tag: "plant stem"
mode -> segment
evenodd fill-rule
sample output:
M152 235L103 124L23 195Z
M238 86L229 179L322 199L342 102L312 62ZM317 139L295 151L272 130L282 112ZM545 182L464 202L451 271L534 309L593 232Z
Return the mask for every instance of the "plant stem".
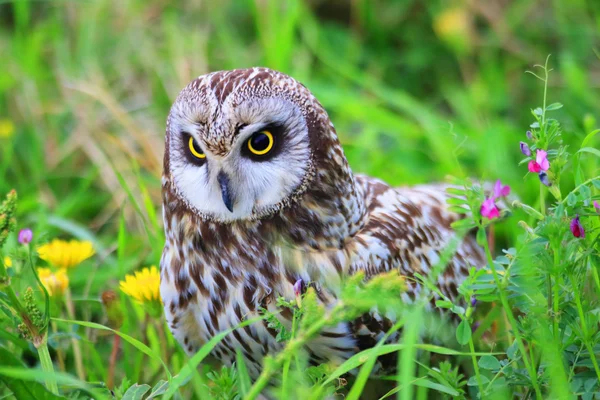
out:
M333 315L340 310L340 304L332 309L330 313L327 314L317 321L305 332L296 338L289 341L284 349L272 360L266 361L263 370L258 378L244 399L247 400L253 400L259 395L267 384L272 375L276 372L288 357L288 354L293 354L299 349L325 326Z
M107 380L106 384L109 389L112 390L114 386L114 382L115 370L117 359L118 351L120 343L120 336L115 334L113 336L113 343L111 352L109 360L109 367L107 375Z
M52 361L48 350L47 343L47 332L45 332L40 343L36 344L41 366L43 371L47 372L45 380L46 385L49 391L56 395L59 395L57 383L54 376L54 369Z
M574 295L584 337L583 340L586 347L588 351L598 379L600 379L600 368L597 361L593 347L589 341L588 327L586 317L584 313L580 294L578 285L575 285ZM577 282L572 275L571 278L572 282Z
M545 197L544 186L542 185L540 185L540 211L543 216L545 216L545 210L546 212L545 203Z
M471 336L469 340L469 346L471 354L472 362L474 367L476 378L478 385L480 393L480 397L483 398L484 392L483 384L482 384L479 367L478 366L477 359L475 355L475 350L473 341L473 337Z
M83 365L81 349L80 344L78 340L72 337L71 341L73 348L76 369L79 379L85 380L85 370ZM71 294L69 287L65 291L65 301L68 317L73 320L75 319L75 312Z
M536 398L541 399L543 398L537 380L537 373L528 359L528 355L519 331L517 322L512 312L505 293L503 289L504 287L499 279L487 241L487 235L483 229L485 236L484 247L489 265L499 292L499 296L509 322L513 329L515 338L516 341L524 361L526 369L529 371L534 389L536 393Z

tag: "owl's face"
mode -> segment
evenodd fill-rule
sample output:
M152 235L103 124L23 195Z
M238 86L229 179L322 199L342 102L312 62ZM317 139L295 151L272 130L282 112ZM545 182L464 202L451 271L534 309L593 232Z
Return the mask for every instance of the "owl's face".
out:
M312 163L312 154L304 104L299 104L294 98L277 89L278 82L274 80L252 80L251 70L237 70L215 73L200 77L184 89L173 106L168 118L165 163L165 174L169 174L175 191L191 210L203 217L225 222L257 219L271 214L287 204L292 196L298 193L307 180ZM260 69L263 73L272 71Z

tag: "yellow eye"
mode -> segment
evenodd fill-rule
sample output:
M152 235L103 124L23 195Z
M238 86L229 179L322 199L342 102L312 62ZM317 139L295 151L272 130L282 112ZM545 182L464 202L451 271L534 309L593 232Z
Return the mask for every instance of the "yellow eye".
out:
M257 155L264 155L268 153L273 147L274 143L274 139L272 133L266 130L264 130L256 133L251 136L248 141L248 148L252 154Z
M196 143L193 137L191 135L189 139L188 147L192 155L200 159L204 159L206 156L202 151L196 148Z

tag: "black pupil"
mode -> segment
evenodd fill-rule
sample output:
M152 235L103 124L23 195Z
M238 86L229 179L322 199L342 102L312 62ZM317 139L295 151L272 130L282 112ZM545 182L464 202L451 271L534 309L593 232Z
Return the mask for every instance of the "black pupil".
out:
M251 144L252 148L258 151L262 151L268 148L270 143L269 137L266 134L262 133L257 133L252 136L250 140L251 140Z

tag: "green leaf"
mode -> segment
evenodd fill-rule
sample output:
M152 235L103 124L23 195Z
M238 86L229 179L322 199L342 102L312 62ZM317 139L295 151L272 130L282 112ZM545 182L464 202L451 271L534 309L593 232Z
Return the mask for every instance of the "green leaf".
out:
M446 193L462 197L466 196L465 195L465 190L461 188L462 189L451 187L450 187L446 189Z
M465 218L454 222L450 226L455 230L469 230L475 227L475 223L469 218Z
M477 377L475 376L471 376L468 381L467 384L469 386L478 386ZM483 385L487 384L491 381L486 376L482 375L480 375L481 381Z
M566 199L567 203L570 207L572 207L576 204L577 204L578 199L574 192L570 192Z
M160 380L152 389L150 395L145 399L148 400L158 397L165 393L168 388L169 384L168 382L164 380Z
M536 116L540 116L544 113L543 112L542 108L538 107L533 110L532 109L532 114Z
M600 150L590 147L583 147L585 148L581 148L577 153L581 153L583 152L592 154L600 158Z
M596 179L592 180L592 183L596 189L600 189L600 179Z
M550 111L557 110L563 107L563 105L562 104L557 102L558 103L553 103L546 107L546 111Z
M459 344L464 345L470 342L472 331L471 333L471 328L469 323L467 320L463 320L459 325L456 330L456 337Z
M479 245L483 247L486 243L486 237L485 228L479 228L476 235L476 240Z
M145 393L149 391L150 390L150 386L146 384L138 385L139 384L135 384L129 388L125 393L123 396L122 400L142 400Z
M244 397L249 391L252 385L251 381L244 358L240 349L237 349L236 354L236 365L238 372L239 391L241 396Z
M452 396L459 396L460 393L453 388L452 387L433 382L427 379L419 379L414 382L414 386L419 386L428 388L439 392L448 394Z
M467 207L458 206L455 205L453 206L448 207L448 211L453 212L459 214L465 214L469 212L470 211Z
M486 356L481 357L478 363L479 365L482 369L491 370L498 370L502 367L500 363L495 357L490 355L486 355Z
M51 400L66 399L62 396L56 395L47 390L41 383L27 379L20 379L17 374L12 376L9 374L4 374L0 370L0 382L4 383L17 399L30 399ZM27 370L20 360L9 351L1 346L0 348L0 358L2 361L2 367L19 367L25 371Z
M462 198L452 197L450 197L446 199L446 203L450 205L463 205L467 204L467 203L466 199Z
M435 304L436 304L436 307L449 309L453 307L453 303L451 301L441 300L437 300Z
M56 318L52 318L55 322L60 322L79 325L96 329L110 331L116 334L151 358L161 363L169 379L171 378L171 374L167 366L163 361L160 356L151 349L146 345L138 340L128 335L123 333L100 324L91 322L74 320L68 320Z
M254 319L246 320L234 328L223 331L214 336L199 349L191 359L183 366L178 374L174 376L170 383L170 386L164 398L169 399L175 394L181 385L182 385L195 373L198 366L204 359L214 348L219 343L229 334L235 329L241 328L261 320L263 318L252 318Z
M389 344L361 351L351 357L343 363L333 372L329 375L327 380L323 382L323 386L329 383L366 362L369 358L372 352L378 357L387 354L400 351L407 347L403 344ZM473 353L467 352L463 352L435 345L425 344L415 344L414 347L420 350L438 354L456 356L460 355L465 356L469 356L474 355L479 356L490 355L490 353L483 353L477 352ZM495 353L496 356L504 353Z
M581 200L586 201L590 200L590 199L592 195L591 190L588 186L584 185L585 186L581 186L579 190Z

